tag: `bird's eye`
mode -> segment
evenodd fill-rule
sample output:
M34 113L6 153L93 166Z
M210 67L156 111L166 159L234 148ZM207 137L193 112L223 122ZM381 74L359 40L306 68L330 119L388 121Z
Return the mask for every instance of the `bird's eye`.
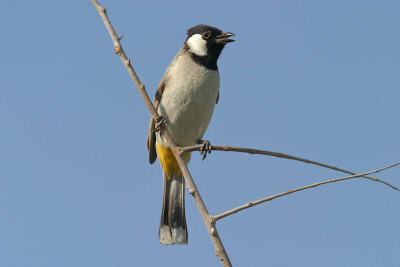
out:
M204 32L202 35L202 36L204 39L208 39L211 35L210 32L206 31L208 32Z

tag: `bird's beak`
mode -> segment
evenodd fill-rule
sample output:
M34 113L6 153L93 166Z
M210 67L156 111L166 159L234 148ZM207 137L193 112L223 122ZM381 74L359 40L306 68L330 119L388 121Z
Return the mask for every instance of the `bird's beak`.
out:
M233 33L229 32L224 32L226 33L222 33L222 34L215 37L216 42L220 44L226 44L230 42L234 42L236 40L231 39L227 39L232 36L237 36Z

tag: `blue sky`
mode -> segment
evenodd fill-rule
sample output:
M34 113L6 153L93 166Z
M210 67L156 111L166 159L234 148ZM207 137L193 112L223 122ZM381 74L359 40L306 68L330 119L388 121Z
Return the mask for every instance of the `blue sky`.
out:
M186 208L189 237L188 246L161 246L157 238L162 200L162 176L159 164L149 165L145 145L149 114L120 59L114 54L111 40L99 16L90 1L7 1L0 1L0 126L0 266L220 266L204 224L191 197L187 194ZM118 34L124 34L123 47L152 98L164 71L183 43L187 29L198 24L209 24L237 34L236 41L224 50L219 62L221 77L220 99L205 137L215 145L230 145L271 150L311 159L358 172L373 170L399 161L400 68L399 1L252 1L246 2L220 1L103 1L104 5ZM351 180L293 194L233 215L218 222L219 233L234 266L399 266L400 236L400 193L380 184L364 180ZM214 151L204 162L194 153L189 167L210 213L217 214L247 202L303 185L346 175L323 168L283 159ZM374 176L400 186L400 168L396 167Z

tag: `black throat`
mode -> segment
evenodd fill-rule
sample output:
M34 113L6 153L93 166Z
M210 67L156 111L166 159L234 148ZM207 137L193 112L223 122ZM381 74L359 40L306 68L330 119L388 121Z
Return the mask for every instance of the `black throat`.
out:
M207 56L199 56L193 53L188 52L193 60L198 64L205 67L206 68L212 70L218 70L217 61L217 59L211 58L210 58Z
M200 65L203 66L208 69L213 70L218 70L218 68L217 63L220 52L215 53L215 51L208 51L212 53L207 54L209 55L204 56L200 56L195 54L191 52L189 52L189 48L186 44L185 46L186 50L194 61L195 62Z

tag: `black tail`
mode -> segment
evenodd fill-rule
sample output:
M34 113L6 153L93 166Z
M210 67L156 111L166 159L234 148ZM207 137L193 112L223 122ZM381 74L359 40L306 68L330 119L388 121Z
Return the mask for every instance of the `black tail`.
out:
M159 239L160 243L165 245L174 244L188 244L188 238L186 222L185 215L185 185L183 177L174 177L174 175L169 179L164 175L164 184L163 203L161 219L159 231Z

